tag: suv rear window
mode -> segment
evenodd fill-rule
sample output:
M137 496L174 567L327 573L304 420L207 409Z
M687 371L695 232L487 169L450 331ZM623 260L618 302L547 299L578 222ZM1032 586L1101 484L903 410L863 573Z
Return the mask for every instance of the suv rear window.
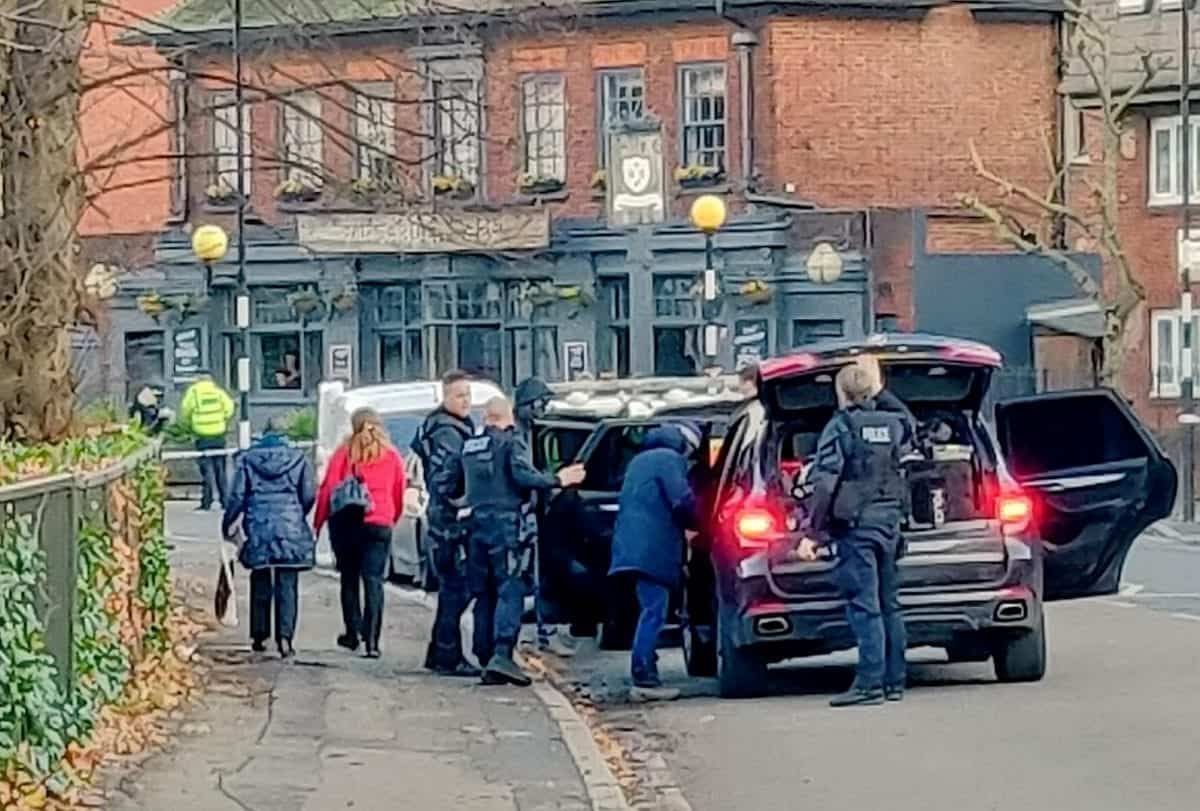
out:
M888 389L906 403L957 404L968 400L976 386L981 384L979 369L975 367L940 364L884 364L884 375ZM787 411L837 408L833 384L836 369L780 381L773 385L775 402L778 407Z

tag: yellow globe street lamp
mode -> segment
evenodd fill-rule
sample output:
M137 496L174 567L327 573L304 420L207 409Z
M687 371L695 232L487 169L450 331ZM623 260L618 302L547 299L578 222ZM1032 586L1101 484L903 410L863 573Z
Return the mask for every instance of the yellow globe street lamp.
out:
M228 234L218 225L203 225L194 230L192 236L192 248L194 253L203 263L210 264L221 261L226 255L228 248Z
M710 194L699 196L693 203L690 212L692 224L699 230L709 235L714 234L724 225L727 215L726 205L721 197Z
M707 367L717 366L716 357L719 352L721 326L717 318L719 314L717 277L713 262L713 237L726 222L727 210L723 199L715 195L707 194L699 197L694 201L690 211L691 224L705 234L705 266L703 284L703 306L705 321L703 339L703 350L708 360Z

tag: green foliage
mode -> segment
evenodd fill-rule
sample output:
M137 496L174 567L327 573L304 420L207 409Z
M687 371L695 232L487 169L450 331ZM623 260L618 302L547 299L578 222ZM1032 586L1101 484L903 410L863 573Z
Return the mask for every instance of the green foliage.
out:
M133 672L136 645L123 638L120 608L136 598L147 608L143 644L147 651L161 651L168 645L170 604L169 568L164 530L164 475L159 462L148 459L119 482L84 493L78 518L73 690L68 694L61 688L59 667L47 647L45 626L41 612L47 574L46 560L39 543L38 511L25 502L20 510L0 504L0 631L0 774L17 762L34 777L58 783L64 778L59 765L70 743L87 737L101 708L119 698ZM0 443L0 485L33 476L99 470L145 447L146 436L134 427L72 439L54 446L21 446ZM122 574L130 565L127 550L125 563L117 556L123 545L115 542L108 510L113 487L125 487L131 528L141 536L137 551L141 575L130 594Z
M146 630L145 644L152 650L164 650L169 640L167 626L170 610L170 569L168 549L166 541L164 509L166 490L164 470L157 462L145 462L134 471L133 480L138 504L142 510L141 523L142 541L139 549L140 565L139 597L151 614L151 623Z
M177 421L173 421L166 426L163 432L164 443L174 446L183 446L191 444L194 438L194 435L189 427Z
M315 408L296 409L286 417L287 433L288 438L293 441L311 441L317 438L317 414Z

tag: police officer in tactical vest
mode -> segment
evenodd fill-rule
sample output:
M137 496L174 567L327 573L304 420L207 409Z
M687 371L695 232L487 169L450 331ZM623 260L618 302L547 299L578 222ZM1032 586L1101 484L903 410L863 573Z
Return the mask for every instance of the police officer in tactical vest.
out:
M539 472L531 464L529 450L523 439L514 433L514 416L511 402L498 396L487 403L484 432L465 441L461 457L461 477L465 492L465 503L471 511L468 580L475 603L473 651L484 669L483 683L526 686L531 682L512 659L520 628L522 611L534 548L522 540L522 505L531 493L580 483L584 475L581 465L564 468L555 476Z
M471 418L471 389L469 376L461 370L453 370L442 377L442 404L428 415L411 446L422 462L430 497L426 536L439 582L438 601L424 667L442 676L478 676L478 670L469 665L463 654L460 622L470 600L466 577L467 539L457 516L459 507L456 501L462 489L455 481L458 459L464 443L475 431Z
M901 461L911 437L911 423L905 414L878 408L875 397L883 392L878 377L861 365L844 367L834 379L839 409L822 432L808 482L811 490L807 511L809 529L796 554L803 560L815 560L820 546L836 545L837 562L836 577L847 603L847 619L857 639L859 655L858 671L851 689L830 701L835 708L902 700L906 677L905 662L906 634L898 596L898 559L902 550L900 528L904 499Z

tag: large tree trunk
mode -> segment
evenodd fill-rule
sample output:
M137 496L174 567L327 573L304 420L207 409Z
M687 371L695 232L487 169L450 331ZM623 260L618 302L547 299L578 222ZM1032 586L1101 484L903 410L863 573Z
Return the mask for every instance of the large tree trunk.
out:
M76 155L79 94L79 57L86 29L85 0L45 0L35 5L24 4L21 24L0 23L0 86L4 105L0 121L3 149L5 215L0 226L0 438L49 442L63 437L71 428L74 394L71 376L69 327L75 322L82 298L82 279L77 267L77 227L83 200ZM13 14L22 4L15 0L0 0L0 10Z

